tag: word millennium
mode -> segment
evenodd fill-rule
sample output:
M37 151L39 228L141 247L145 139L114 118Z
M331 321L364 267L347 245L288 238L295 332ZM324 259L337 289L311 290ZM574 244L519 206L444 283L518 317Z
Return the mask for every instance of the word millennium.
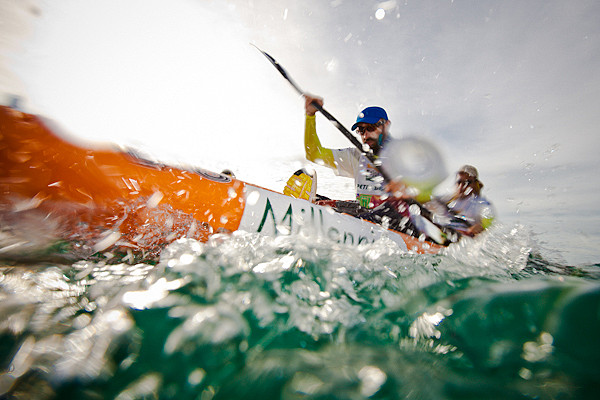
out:
M373 243L377 238L372 229L367 230L354 228L344 220L343 216L323 207L310 205L306 207L306 202L299 204L291 201L283 205L280 201L272 202L268 196L265 201L263 211L256 232L271 231L277 234L298 234L302 232L317 233L337 243L355 245Z

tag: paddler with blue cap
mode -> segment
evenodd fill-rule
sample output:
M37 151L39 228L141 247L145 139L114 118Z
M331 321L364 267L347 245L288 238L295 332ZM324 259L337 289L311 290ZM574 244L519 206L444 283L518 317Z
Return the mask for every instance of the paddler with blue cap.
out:
M333 169L337 175L354 178L357 203L350 205L345 201L328 200L316 201L317 204L328 205L339 211L353 215L417 237L422 233L440 244L446 244L450 242L445 233L428 220L430 212L422 207L417 193L404 182L404 175L387 182L370 159L356 147L333 149L323 147L317 135L315 114L319 110L312 103L323 106L323 98L305 94L305 152L308 160ZM389 134L390 121L385 110L377 106L370 106L362 110L358 115L352 128L360 137L363 143L374 155L391 162L390 155L398 156L398 141L393 140ZM429 200L429 191L422 192ZM404 142L401 146L407 145L413 142ZM439 183L440 179L435 179L435 184ZM393 150L388 152L386 146ZM402 164L406 163L402 160L398 160Z
M322 107L324 99L310 95L305 95L305 109L306 113L305 128L305 150L307 159L320 165L332 168L337 175L354 178L357 200L363 208L370 209L382 203L382 198L387 197L385 187L386 183L371 161L358 149L354 147L335 149L326 148L322 146L316 131L316 116L317 108L311 103L315 102ZM356 121L352 126L352 130L358 133L363 143L369 147L375 156L379 154L389 140L389 128L391 123L385 110L380 107L372 106L364 109L358 114Z

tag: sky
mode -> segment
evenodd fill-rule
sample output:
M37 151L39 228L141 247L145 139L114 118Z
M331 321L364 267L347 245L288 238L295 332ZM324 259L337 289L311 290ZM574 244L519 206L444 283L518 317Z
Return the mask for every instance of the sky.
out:
M325 108L349 127L362 107L374 105L385 107L392 122L391 134L398 138L417 134L438 144L450 172L467 163L478 167L486 195L494 204L503 225L522 224L550 249L558 250L566 263L600 263L600 180L594 176L600 171L597 153L600 148L598 100L600 89L600 3L590 0L569 2L553 0L505 1L451 0L332 1L200 0L60 0L0 0L0 99L6 103L16 94L24 109L52 118L74 135L97 141L116 142L135 146L163 158L211 169L232 168L240 179L279 191L296 166L309 165L303 161L303 100L251 44L255 44L275 57L305 91L325 97ZM317 166L321 193L351 197L352 184ZM317 120L320 139L328 147L348 147L348 141L322 117ZM453 173L438 191L451 190Z

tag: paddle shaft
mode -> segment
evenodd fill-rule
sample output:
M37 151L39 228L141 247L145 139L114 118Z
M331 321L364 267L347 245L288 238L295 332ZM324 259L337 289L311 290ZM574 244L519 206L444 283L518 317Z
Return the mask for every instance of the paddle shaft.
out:
M367 152L363 149L363 144L358 141L347 128L345 128L341 122L319 104L314 101L310 103L323 115L363 154L374 164L374 166L381 175L387 182L391 181L390 176L377 164L375 155L371 151ZM306 94L294 81L283 67L270 55L259 48L255 45L252 45L255 47L271 62L280 73L292 86L299 94L305 96Z

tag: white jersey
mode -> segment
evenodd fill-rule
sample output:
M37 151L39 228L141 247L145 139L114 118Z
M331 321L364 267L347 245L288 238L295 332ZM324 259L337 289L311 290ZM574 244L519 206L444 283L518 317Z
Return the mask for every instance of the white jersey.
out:
M482 196L469 196L467 197L458 199L448 202L448 206L452 211L472 224L475 223L482 224L483 221L487 219L493 219L495 216L495 210L489 201Z
M490 226L495 217L495 210L493 206L487 199L482 196L477 196L473 195L453 200L451 197L445 197L437 198L437 202L433 201L426 204L426 208L430 209L435 214L434 220L443 225L455 228L464 228L464 221L470 226L475 224L479 224L486 228ZM457 216L460 220L453 219L452 216ZM440 207L443 203L445 206Z
M386 194L384 189L385 183L383 178L369 159L356 148L346 148L342 149L332 149L334 158L337 168L335 171L337 175L354 178L357 199L362 207L373 208L373 200Z

